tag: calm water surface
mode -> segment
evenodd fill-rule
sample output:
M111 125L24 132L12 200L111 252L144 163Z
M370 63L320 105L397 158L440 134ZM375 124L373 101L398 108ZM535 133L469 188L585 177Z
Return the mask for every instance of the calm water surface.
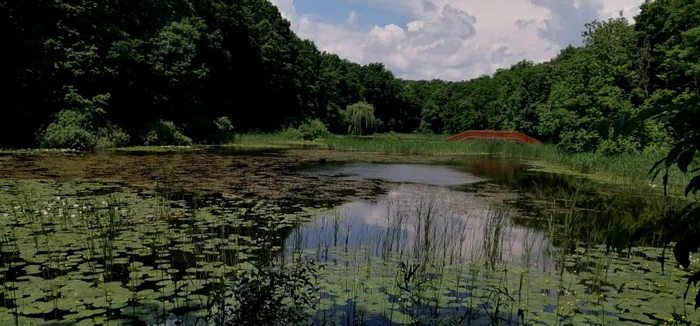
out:
M11 280L27 300L0 305L0 324L14 324L12 308L21 305L20 315L30 324L37 320L60 320L67 313L46 303L34 282L48 286L48 280L57 279L72 286L60 288L60 299L74 293L73 287L80 286L90 303L111 290L120 294L119 301L109 307L111 316L139 318L139 324L159 324L155 318L143 318L148 315L162 317L165 309L177 315L192 312L174 304L198 307L197 296L209 294L210 277L203 268L216 269L223 251L245 258L260 247L255 236L273 230L283 241L287 250L298 249L320 260L325 268L320 281L318 325L327 317L345 325L364 324L406 324L416 316L459 315L469 309L474 324L489 324L498 297L508 304L497 317L506 324L517 324L518 307L527 307L527 324L538 324L539 317L546 317L549 325L568 323L613 324L624 320L632 324L663 324L675 307L692 307L682 296L686 280L678 269L662 275L659 265L661 251L656 248L637 248L630 257L606 254L598 245L603 244L604 229L631 227L644 220L658 216L663 209L662 200L641 188L632 192L596 184L585 179L536 171L520 163L487 158L448 165L392 164L317 164L300 171L291 168L275 175L262 173L285 162L278 154L225 153L200 157L144 154L154 169L165 161L181 164L190 170L177 170L194 180L207 177L218 186L216 195L206 196L194 208L192 196L164 208L149 195L125 194L124 203L139 219L137 224L126 218L107 234L96 216L114 208L105 206L97 212L86 206L65 202L65 198L96 197L119 191L122 186L106 185L89 190L78 184L68 188L73 195L51 196L34 219L12 219L5 229L13 228L21 235L5 242L0 260L0 271L6 266L0 281ZM218 189L247 189L271 192L278 189L282 177L290 189L341 184L361 185L364 179L381 186L359 200L339 192L337 201L302 225L288 222L276 229L254 216L279 216L288 210L246 197L232 199ZM429 280L419 303L408 303L417 284L401 287L407 268L417 262L428 262L419 277ZM562 236L561 228L551 228L573 214L578 218L575 236ZM86 235L110 234L112 242L101 242L103 249L83 240ZM78 226L56 223L57 216L82 216ZM67 257L63 269L43 268L53 262L42 257ZM79 305L93 308L95 314L104 314L100 302ZM113 249L114 261L105 260L99 251ZM110 282L100 282L106 268L112 269ZM151 173L151 169L140 166L133 176ZM297 178L315 183L292 185ZM474 276L475 284L464 284L465 277ZM10 185L3 195L16 196ZM527 277L527 288L519 288L520 282ZM559 311L570 319L563 319L552 312ZM133 167L134 157L122 168ZM36 188L43 191L58 184ZM93 322L92 314L81 320ZM53 232L53 238L46 237L46 230ZM54 253L81 253L61 256ZM133 299L134 292L144 297Z
M357 200L340 205L328 213L319 214L313 222L304 226L288 240L288 246L300 243L307 249L343 246L353 251L367 246L377 257L388 251L412 255L427 239L434 241L434 246L448 250L449 254L462 258L480 259L483 255L484 242L490 239L489 226L494 227L493 222L501 217L499 239L502 259L518 262L527 254L532 262L544 263L543 251L549 243L544 233L530 228L514 224L511 217L523 215L521 211L504 205L504 201L517 199L517 193L504 188L502 193L489 193L477 184L489 185L489 178L468 172L464 167L409 164L356 164L325 166L305 171L306 175L331 177L339 180L377 179L393 183L388 192L373 200Z

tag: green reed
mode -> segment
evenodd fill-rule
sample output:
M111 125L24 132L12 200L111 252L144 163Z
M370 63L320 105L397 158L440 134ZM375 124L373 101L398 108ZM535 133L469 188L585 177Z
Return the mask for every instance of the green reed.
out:
M375 314L385 316L394 322L410 324L467 324L485 322L500 324L517 320L523 324L539 321L554 325L576 324L584 320L601 324L616 324L617 318L607 316L611 313L626 312L623 298L617 299L609 291L628 291L628 279L609 274L613 270L627 267L630 271L637 268L627 256L613 253L605 254L603 248L595 242L606 229L582 231L585 224L573 205L562 213L560 209L550 209L544 219L548 223L541 232L528 229L519 241L511 238L517 227L512 224L509 211L502 206L492 206L481 216L467 216L458 213L450 203L455 198L444 198L444 194L423 191L405 198L390 198L380 217L371 221L382 226L384 231L368 233L365 228L354 228L353 247L324 246L322 253L335 257L322 278L329 282L321 286L323 290L342 295L341 302L352 302L364 308L362 317L355 314L332 318L337 309L329 303L321 303L319 316L337 323L363 323ZM320 216L312 222L314 239L326 234L348 239L347 229L338 228L340 211ZM446 297L444 293L460 288L469 293L465 298ZM547 309L552 309L551 317L544 318ZM515 247L522 249L520 254L512 254ZM304 232L296 232L295 237L305 237ZM398 300L380 299L387 295ZM673 301L675 305L686 306L678 301ZM343 285L335 291L335 283ZM648 249L636 249L639 254ZM379 294L376 288L384 288Z
M532 145L523 145L500 141L445 142L446 135L416 134L380 134L369 137L346 136L332 135L324 139L319 139L312 142L306 142L294 139L289 133L243 134L234 146L253 147L272 147L325 149L335 151L349 151L403 155L413 155L447 157L459 161L469 160L476 155L495 155L528 162L540 169L554 172L586 175L596 180L606 182L640 184L661 189L662 179L652 179L648 169L665 156L657 152L608 155L600 153L573 153L565 152L550 144ZM668 183L673 193L682 191L689 181L689 177L676 170L670 170Z
M671 317L697 321L689 302L677 297L686 271L670 267L662 276L658 264L660 249L639 247L624 253L607 253L596 241L606 229L582 231L592 224L584 222L573 204L562 212L558 203L539 217L548 224L539 229L523 229L514 223L512 210L498 204L478 208L462 197L425 186L405 196L391 197L371 221L377 228L358 225L341 210L317 215L287 213L264 202L237 198L233 208L211 202L180 209L172 201L158 196L142 199L127 196L90 200L34 197L25 198L2 211L0 237L3 305L0 311L0 324L26 325L39 319L102 322L131 318L154 324L163 323L171 312L184 320L228 324L242 322L304 324L310 320L341 323L392 322L411 324L441 324L450 325L539 321L554 325L587 322L614 324L621 321L612 312L640 322L659 323ZM25 274L10 277L10 271ZM680 315L670 316L675 307ZM650 259L639 259L636 255L646 255Z

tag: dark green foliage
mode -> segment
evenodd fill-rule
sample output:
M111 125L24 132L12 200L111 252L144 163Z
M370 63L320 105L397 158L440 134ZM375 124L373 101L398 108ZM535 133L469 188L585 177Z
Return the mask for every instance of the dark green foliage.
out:
M306 121L301 124L298 129L299 136L304 140L310 141L325 137L326 137L330 134L324 123L317 119L313 119L315 120Z
M4 100L13 105L4 111L0 133L0 147L65 146L84 148L128 145L152 125L169 120L181 127L194 143L230 143L232 131L268 131L318 118L331 132L344 133L349 129L345 108L361 101L373 107L374 120L365 119L367 130L357 130L358 120L351 124L351 133L362 134L375 131L455 133L470 129L517 130L572 152L597 151L611 155L641 150L659 151L693 128L664 121L649 123L620 139L608 140L613 124L590 128L597 120L630 117L646 109L680 103L696 96L700 77L700 8L694 0L660 0L643 4L633 26L623 17L585 24L582 47L567 47L549 62L536 64L525 60L491 75L461 82L399 80L381 63L361 65L319 51L313 43L296 36L273 4L265 0L204 1L194 0L169 0L146 4L106 1L57 1L40 3L0 0L0 20L8 36L1 41L4 48L13 49L0 74L4 86ZM67 109L85 113L91 125L83 128L57 115ZM190 143L184 137L165 141L150 139L148 143ZM216 117L228 117L229 121L211 121Z
M605 239L606 249L606 253L613 251L613 250L621 254L623 250L629 248L630 238L630 231L626 229L613 229L607 233Z
M147 131L143 137L143 143L146 145L156 146L171 145L185 146L192 145L192 139L184 135L181 129L172 122L160 120L150 125Z
M223 287L229 291L222 292L223 296L214 300L223 306L218 310L223 312L217 319L217 324L224 325L277 325L300 324L308 322L310 316L309 310L314 308L317 302L316 297L318 292L317 283L319 266L313 261L305 259L290 266L282 266L278 263L269 263L255 262L250 270L241 271L240 276L233 283L234 287ZM234 306L225 306L224 302L235 302Z
M372 105L365 102L359 102L348 106L345 112L344 112L346 124L348 125L348 133L354 135L365 135L373 133L376 131L377 124L374 112L374 108Z
M234 127L231 121L226 117L220 117L213 121L214 127L212 130L211 138L210 139L212 143L223 144L233 140L234 136Z
M39 142L40 146L46 148L65 148L81 150L91 150L95 148L97 141L96 137L91 131L91 122L87 115L77 110L63 110L58 113L54 121L46 129L40 137Z
M109 94L101 94L88 99L81 96L73 86L64 86L61 91L65 102L70 108L59 111L54 117L45 130L40 131L38 139L39 146L46 148L67 148L81 150L93 150L100 143L104 146L112 147L112 143L116 142L118 146L128 142L128 135L125 135L121 129L106 120L104 108L110 98Z
M207 144L226 144L234 141L235 131L233 124L228 117L221 117L214 119L207 117L202 117L193 120L184 130L185 134L192 137L194 143Z
M97 134L97 142L96 146L99 148L108 148L125 147L130 145L131 137L118 126L111 123L108 123L105 127L99 128Z
M684 300L687 299L687 294L691 284L697 287L697 283L700 282L700 271L696 272L693 276L688 279L688 286L684 295ZM697 309L700 305L700 293L699 291L695 298L695 308Z
M610 138L616 141L628 136L650 120L654 120L667 125L673 131L675 138L673 145L667 152L666 156L654 164L648 172L655 178L662 176L664 191L668 186L669 170L676 168L686 174L692 176L685 190L685 196L695 195L700 189L700 168L697 168L698 146L700 142L700 94L696 90L692 92L683 92L681 96L667 102L660 100L654 107L643 110L634 115L625 115L601 119L598 126L606 126L613 125L614 131ZM700 209L697 198L691 201L682 211L642 227L646 232L636 232L640 234L660 230L664 243L675 242L673 253L678 264L685 268L690 267L690 253L697 253L700 246ZM656 1L642 6L648 10L660 10L674 1ZM672 92L667 90L659 89L654 92L654 99L661 99ZM669 69L667 62L658 66L659 70ZM687 284L697 283L698 273ZM700 304L700 295L696 299L696 309ZM683 30L672 32L684 34ZM659 83L666 82L659 79Z

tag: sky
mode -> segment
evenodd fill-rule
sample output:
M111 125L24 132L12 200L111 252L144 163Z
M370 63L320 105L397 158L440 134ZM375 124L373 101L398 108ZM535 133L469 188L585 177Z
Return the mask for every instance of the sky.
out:
M398 77L409 79L465 80L493 73L500 68L505 68L524 59L539 62L551 59L563 48L570 44L580 45L582 31L586 22L616 17L621 13L632 22L643 0L353 0L270 0L290 22L293 29L300 37L314 41L319 49L358 63L382 62Z

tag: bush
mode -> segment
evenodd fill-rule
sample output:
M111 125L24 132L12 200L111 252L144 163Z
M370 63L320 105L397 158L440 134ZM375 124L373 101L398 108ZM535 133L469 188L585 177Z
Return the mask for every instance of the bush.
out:
M233 141L235 136L234 131L234 127L231 121L226 117L220 117L212 120L210 117L196 117L189 122L184 130L181 129L180 132L188 135L195 143L210 144L225 144Z
M39 137L39 145L43 148L67 148L79 150L93 150L97 142L97 137L91 130L91 125L90 120L87 115L77 110L62 110L55 116L54 120Z
M296 128L289 127L285 129L279 134L285 139L296 140L300 140L304 138L301 132Z
M209 138L209 142L216 144L224 144L233 141L235 135L234 132L234 127L231 121L226 117L219 117L213 121L213 130Z
M118 126L114 124L108 123L105 127L98 129L97 136L97 141L96 148L110 148L125 147L130 145L130 136L125 132Z
M298 130L301 135L301 139L311 141L320 138L326 137L330 134L324 123L317 119L313 120L304 122L299 126Z
M623 139L615 140L603 140L599 145L597 151L605 155L616 155L626 153L632 153L637 151L638 144L634 142L628 138Z
M177 127L172 121L166 121L160 120L152 124L151 124L143 139L144 144L148 146L157 146L172 145L187 146L192 145L192 139L184 135L179 127Z
M567 152L572 153L592 152L596 150L601 141L601 138L598 133L585 130L578 130L574 131L564 131L560 133L562 138L557 147Z

